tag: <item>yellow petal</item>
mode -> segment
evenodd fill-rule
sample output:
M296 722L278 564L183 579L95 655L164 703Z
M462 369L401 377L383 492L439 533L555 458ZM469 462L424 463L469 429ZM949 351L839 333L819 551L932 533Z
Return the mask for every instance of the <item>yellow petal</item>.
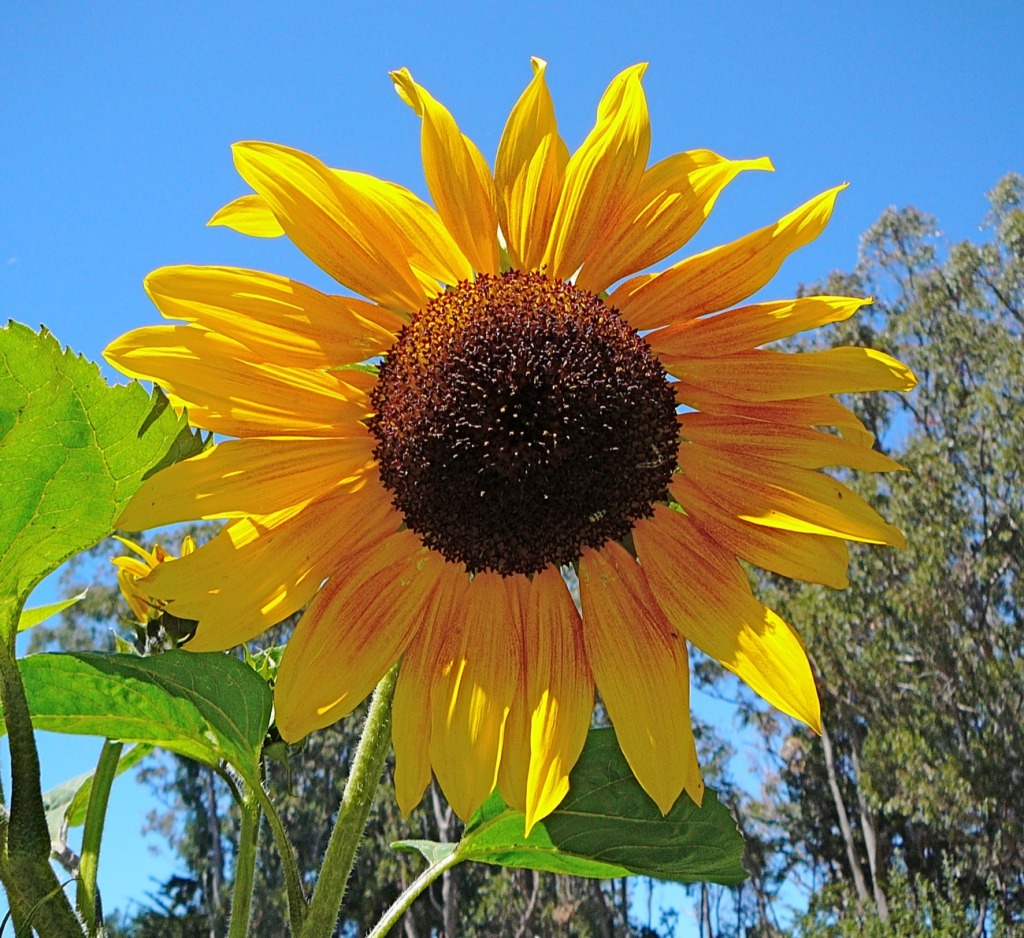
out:
M825 396L779 401L754 402L742 401L720 395L706 388L700 388L676 381L673 386L678 400L683 405L714 414L735 416L772 423L782 423L796 426L817 427L826 426L838 428L845 439L869 449L874 446L875 438L853 412L832 397Z
M652 594L640 567L622 547L611 541L598 551L585 547L579 569L585 645L592 672L624 755L637 780L665 815L671 809L683 788L699 806L704 793L690 720L688 658L683 636L670 626Z
M822 193L777 222L733 242L688 258L660 273L642 275L626 282L612 293L608 303L619 309L634 328L641 330L654 328L685 319L689 319L730 306L748 297L766 284L774 275L789 254L816 238L828 223L840 186Z
M145 278L146 291L165 318L186 320L235 339L269 362L292 367L324 368L362 361L386 353L404 323L400 317L376 305L352 298L324 294L297 281L263 272L223 267L176 266L158 269Z
M450 285L472 278L473 268L454 240L437 211L409 190L395 183L380 180L367 174L335 169L334 174L344 182L358 186L394 223L395 229L405 246L405 252L414 271L425 276L430 285L428 293L433 296L438 290L437 282Z
M641 178L638 190L623 211L618 224L588 257L576 285L597 293L602 291L621 278L654 264L676 251L692 237L710 213L720 193L743 170L772 170L772 163L766 158L737 161L728 160L710 151L696 150L669 157L646 170Z
M116 339L103 352L109 362L128 376L159 382L174 405L187 407L192 425L232 436L314 435L321 436L347 435L352 425L372 411L366 392L337 374L268 364L243 345L230 338L193 326L154 326L134 330Z
M425 609L422 621L403 657L392 706L392 738L395 754L394 782L396 799L403 814L407 816L420 801L431 776L430 757L431 720L430 699L436 673L437 658L445 637L455 626L454 618L469 584L469 577L460 565L445 564L430 602Z
M517 810L525 812L530 758L531 709L528 694L528 671L534 650L526 646L525 622L529 614L530 579L521 575L514 575L503 580L508 593L510 619L516 631L520 655L515 692L505 727L498 777L498 786L504 801Z
M530 715L530 758L526 789L525 830L527 837L534 824L548 815L561 803L569 788L569 775L584 746L594 706L594 683L587 660L580 617L559 571L552 566L533 577L525 626L527 671L527 703Z
M687 484L685 479L672 492L687 513L701 529L735 555L757 566L790 578L826 585L839 590L849 586L848 570L849 554L845 542L836 538L776 529L743 521L718 505L697 485Z
M189 555L159 566L144 582L153 597L167 601L169 611L182 618L200 622L188 649L196 651L223 650L249 640L303 607L310 600L326 576L353 553L373 547L396 531L403 519L390 505L389 497L378 481L372 478L364 485L362 479L311 502L298 504L286 510L230 522L215 538Z
M727 311L716 315L680 322L647 335L646 339L654 352L662 361L717 357L748 350L794 335L800 332L847 319L871 300L848 297L815 296L796 299L755 304Z
M715 392L740 400L765 401L880 390L909 391L916 385L916 379L909 368L882 352L870 348L838 347L819 352L787 353L759 349L716 358L695 358L663 361L666 369L687 384L710 388Z
M721 452L729 452L745 458L751 456L813 469L835 466L844 466L863 471L879 472L901 470L901 465L884 454L830 434L811 429L742 418L694 412L680 415L678 421L683 438Z
M367 696L403 652L423 620L445 564L440 555L426 549L413 532L404 529L352 558L352 562L333 572L304 613L287 644L278 672L275 688L276 725L285 739L293 742L347 715Z
M680 463L684 473L673 477L670 487L680 504L684 503L686 487L692 485L701 489L720 506L738 518L758 525L803 533L820 534L856 541L904 547L905 541L899 530L887 523L856 493L822 473L750 457L738 461L696 444L687 443L680 448Z
M236 143L233 150L237 171L268 203L286 233L309 258L345 286L390 308L413 313L425 304L428 295L408 263L403 239L391 220L357 182L342 178L312 156L290 148L259 142Z
M535 57L532 61L535 73L532 81L511 111L498 148L495 166L495 176L500 224L514 269L533 270L541 265L559 195L568 155L567 148L558 133L553 104L545 79L546 62Z
M514 697L521 656L519 639L509 607L509 598L501 577L495 573L477 573L466 593L458 618L446 639L437 663L439 668L430 699L432 716L430 758L436 777L455 813L465 821L486 800L495 787L501 757L505 724Z
M498 222L496 193L493 179L485 160L473 142L461 132L450 112L414 81L407 68L389 73L401 97L422 119L421 147L426 181L439 215L463 252L477 272L497 273L499 269L497 234Z
M736 561L685 516L664 506L656 506L653 519L639 521L633 528L634 542L650 588L670 623L703 652L737 675L769 703L820 732L820 706L810 666L802 645L792 628L773 612L754 598L745 573Z
M118 520L117 526L126 530L141 530L188 520L239 517L272 513L318 497L337 485L352 481L370 467L374 442L365 429L356 423L350 438L264 439L227 440L191 458L174 464L145 480Z
M646 100L640 83L647 64L638 64L623 71L612 81L601 100L596 125L569 160L544 259L548 276L567 280L597 251L635 195L645 169L650 147L650 128Z
M208 226L224 226L243 234L256 237L272 238L282 236L284 231L267 202L260 195L250 194L235 199L217 211L208 222Z

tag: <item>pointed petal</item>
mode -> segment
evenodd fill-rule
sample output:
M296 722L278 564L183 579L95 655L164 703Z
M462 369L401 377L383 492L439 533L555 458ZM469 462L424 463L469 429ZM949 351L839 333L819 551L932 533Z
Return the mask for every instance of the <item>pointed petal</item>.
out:
M240 342L264 360L284 366L314 368L334 367L381 355L391 347L404 320L381 307L352 298L327 295L291 279L257 271L219 267L176 266L157 269L146 278L145 289L163 316L195 323Z
M397 532L376 546L353 557L351 563L334 572L305 611L288 642L278 670L275 691L276 722L284 739L295 741L349 714L371 691L402 654L421 623L445 564L441 556L422 546L417 536L408 530Z
M191 458L174 464L145 480L118 520L118 528L135 531L191 520L268 514L314 499L370 468L374 442L365 429L356 423L350 438L278 439L227 440Z
M157 326L140 328L120 336L103 351L108 361L126 375L159 383L175 406L187 407L192 425L231 436L315 435L320 436L347 435L352 425L372 412L366 393L341 377L321 371L290 368L267 363L237 341L194 326Z
M660 273L642 275L624 283L609 297L609 304L618 309L637 330L651 329L684 319L689 319L730 306L748 297L766 284L774 275L788 255L817 237L828 223L840 186L822 193L777 222L733 242L688 258Z
M408 69L404 68L390 73L400 97L422 118L422 156L428 188L441 218L466 257L477 271L496 274L499 269L497 235L498 221L496 192L490 170L475 144L461 132L450 112L414 81Z
M457 622L445 639L430 702L432 716L430 756L436 777L455 813L465 821L486 800L495 787L501 756L505 723L514 697L521 657L520 640L511 617L508 593L498 573L477 573L464 597Z
M553 566L533 577L525 626L528 666L526 687L530 719L530 758L526 789L525 832L528 837L534 824L548 815L561 803L569 789L569 775L584 746L594 707L594 683L586 656L581 620L560 572Z
M879 390L910 391L916 384L916 379L909 368L882 352L870 348L839 347L818 352L788 353L765 350L754 350L716 358L696 358L662 361L667 370L689 385L713 389L717 393L741 400L764 401Z
M326 576L351 554L372 547L397 531L402 519L373 473L312 502L300 503L286 510L230 522L219 535L192 553L159 566L144 582L152 597L168 601L168 610L181 618L199 621L199 627L188 648L197 651L222 650L249 640L300 609L310 600Z
M678 402L703 412L806 427L836 427L846 439L868 449L874 446L875 438L853 412L829 395L780 401L754 402L742 401L717 394L705 388L700 388L676 381L673 385Z
M646 100L640 83L647 64L638 64L626 69L612 81L601 100L595 126L568 163L544 259L548 277L564 279L571 277L602 244L635 194L645 169L650 147L650 128Z
M684 788L697 805L702 802L703 788L690 720L688 658L683 636L671 627L650 590L640 566L622 547L611 541L598 551L585 547L579 569L585 645L595 681L613 725L620 746L638 782L666 815Z
M315 263L345 286L390 308L411 312L421 309L428 297L408 262L404 242L392 221L359 185L339 177L318 160L298 150L261 142L247 142L234 145L235 166L242 177L265 199L290 239Z
M250 194L235 199L217 211L206 224L210 226L224 226L243 234L255 237L273 238L283 236L285 232L265 199L256 194Z
M652 350L662 361L713 358L749 350L823 325L848 319L870 300L850 297L814 296L796 299L755 304L701 318L681 321L646 336Z
M737 561L682 514L659 504L652 519L639 521L633 529L634 543L651 589L669 622L704 652L742 679L769 703L820 732L820 706L810 666L802 644L791 627L754 597L745 574Z
M403 814L407 816L420 801L431 776L430 756L431 720L430 700L437 669L437 658L446 636L455 626L455 617L469 583L469 577L460 565L445 564L422 621L403 657L392 706L392 738L395 754L394 782L396 799Z
M568 150L558 133L553 104L545 79L546 62L535 57L532 61L535 76L511 111L498 148L495 166L495 176L500 224L514 269L536 270L542 262L568 159Z
M899 530L886 522L856 493L822 473L749 457L740 462L696 444L687 443L681 447L679 460L684 472L673 477L669 487L681 505L686 501L686 487L694 486L706 492L709 498L738 518L758 525L803 533L820 534L856 541L904 547L906 542Z
M837 538L777 529L754 524L741 520L715 502L697 485L680 484L673 488L673 494L696 525L734 555L762 568L793 579L822 584L837 589L845 589L848 585L849 553L845 542Z
M691 411L678 417L682 438L721 452L728 452L743 457L751 456L813 469L835 466L846 466L857 470L874 472L899 471L902 467L888 456L833 435L812 429Z
M625 208L617 225L589 256L577 281L577 286L599 293L621 278L654 264L675 252L693 236L710 213L720 193L743 170L773 170L772 163L766 158L732 161L705 149L674 155L647 169L632 200Z
M527 783L530 766L531 709L528 694L528 670L535 650L527 647L526 622L529 613L530 579L521 575L514 575L503 581L509 596L510 618L516 631L520 654L515 692L505 727L498 777L498 787L505 802L517 810L526 812Z

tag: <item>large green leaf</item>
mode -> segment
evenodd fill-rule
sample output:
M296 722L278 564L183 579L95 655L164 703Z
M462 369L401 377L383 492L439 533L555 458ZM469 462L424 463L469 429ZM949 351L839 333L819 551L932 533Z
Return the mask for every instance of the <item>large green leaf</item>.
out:
M39 333L12 321L0 331L0 511L0 628L9 634L19 608L35 585L64 561L110 534L116 519L145 476L202 448L182 417L177 417L162 395L148 395L139 384L107 386L95 364L62 348L46 329Z
M588 877L609 878L636 874L685 883L703 881L732 885L741 882L747 875L741 863L744 842L730 814L709 789L699 809L684 793L665 817L635 780L611 729L591 730L584 750L570 777L570 791L561 805L525 837L525 815L508 807L496 792L471 819L457 848L461 859ZM418 850L433 864L446 853L430 842L404 841L395 846Z
M259 752L269 723L273 696L267 684L242 661L224 654L170 651L149 658L123 654L86 653L30 655L18 662L35 729L98 736L159 746L214 766L221 760L229 762L247 779L257 778Z

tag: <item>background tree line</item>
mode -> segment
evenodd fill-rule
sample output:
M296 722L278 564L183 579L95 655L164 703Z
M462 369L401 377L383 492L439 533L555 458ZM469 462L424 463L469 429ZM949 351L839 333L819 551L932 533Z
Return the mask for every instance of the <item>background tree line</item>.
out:
M881 348L913 367L921 384L909 396L875 395L849 402L881 447L907 468L902 474L844 479L906 533L908 550L851 547L850 588L839 592L752 572L766 601L794 624L804 639L816 670L826 731L820 740L760 706L707 661L697 661L696 681L736 699L744 738L755 737L771 769L758 792L737 783L729 727L699 725L709 784L730 804L747 839L748 881L738 888L691 888L701 937L1013 935L1024 934L1024 423L1024 179L1011 173L995 186L983 239L942 246L935 220L913 208L887 211L864 236L858 267L803 291L873 296L876 302L850 322L832 327L819 341ZM402 923L404 936L685 936L692 932L676 910L642 916L643 883L604 883L461 864L415 904ZM226 917L237 817L214 772L173 756L153 760L142 776L169 808L151 819L180 860L182 873L163 884L141 911L111 916L111 934L184 938L222 934ZM388 782L379 793L337 934L363 935L423 864L419 857L393 852L387 845L401 838L458 839L458 822L435 787L406 822L400 817ZM360 727L358 715L309 738L301 749L267 764L267 782L295 839L301 869L313 879ZM61 625L36 637L37 643L95 647L111 624L128 619L109 580L67 613ZM267 837L259 862L253 934L273 936L286 933L278 860ZM70 593L81 589L73 581L96 566L85 561L66 576Z

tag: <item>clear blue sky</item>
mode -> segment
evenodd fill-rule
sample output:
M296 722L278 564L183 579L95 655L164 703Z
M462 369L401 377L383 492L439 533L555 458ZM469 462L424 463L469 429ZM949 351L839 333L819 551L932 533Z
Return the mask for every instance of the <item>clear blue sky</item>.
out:
M265 139L307 149L329 164L367 171L426 193L419 161L418 120L393 92L387 71L404 65L448 108L491 159L508 112L530 76L529 56L544 56L563 136L574 149L591 125L597 100L611 76L635 60L651 62L645 81L653 122L653 160L683 149L706 147L735 158L770 155L776 174L747 174L731 186L694 247L706 248L768 223L826 187L849 181L827 233L786 263L769 292L777 296L855 261L859 236L888 205L913 204L936 215L950 240L977 237L987 192L1007 170L1024 171L1024 81L1020 73L1024 8L1019 2L801 2L477 3L94 3L5 1L0 7L0 316L48 326L61 341L92 358L119 332L157 319L140 286L148 270L170 263L207 263L257 267L327 283L285 242L256 241L203 225L216 208L245 190L231 163L229 146L238 139ZM138 828L143 807L133 782L122 780L114 795L128 812L115 843L106 844L101 874L108 908L142 896L151 869ZM86 769L80 747L44 746L48 784Z

